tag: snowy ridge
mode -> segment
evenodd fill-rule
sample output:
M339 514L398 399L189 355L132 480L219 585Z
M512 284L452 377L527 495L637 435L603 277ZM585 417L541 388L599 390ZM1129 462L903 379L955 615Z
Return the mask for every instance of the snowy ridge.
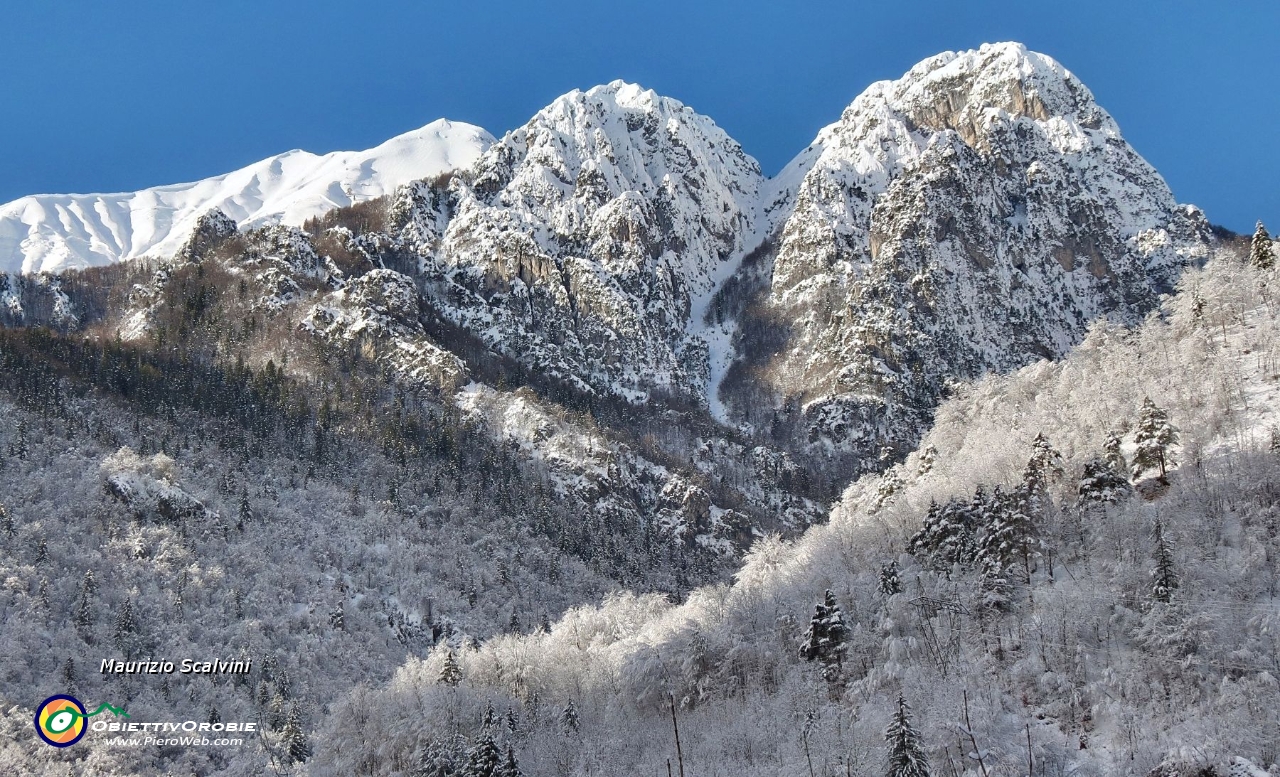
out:
M370 150L334 152L320 156L299 149L275 156L231 173L191 183L163 186L130 193L69 195L31 195L0 206L0 272L37 273L108 264L144 256L167 257L179 249L202 214L216 207L245 228L277 223L298 225L329 210L387 194L406 183L470 165L494 139L484 130L468 124L438 120L419 129L400 135Z

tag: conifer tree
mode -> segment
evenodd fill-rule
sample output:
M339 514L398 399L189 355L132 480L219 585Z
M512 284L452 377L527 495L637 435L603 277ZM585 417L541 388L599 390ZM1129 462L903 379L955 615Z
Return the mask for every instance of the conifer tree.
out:
M885 777L929 777L928 760L923 748L919 732L912 725L909 708L903 695L899 694L897 701L897 709L894 713L884 735L888 748L888 768Z
M92 627L93 615L90 598L96 589L96 585L91 571L87 571L82 582L81 594L73 620L75 626L81 637L88 641L88 637Z
M0 502L0 533L12 538L16 533L16 528L12 517L4 505Z
M1117 472L1124 473L1129 471L1129 466L1122 452L1122 442L1120 433L1112 431L1108 436L1103 446L1104 454L1104 460Z
M242 489L238 512L238 517L236 527L238 530L243 531L246 525L252 521L252 510L248 498L247 489Z
M522 774L517 763L512 746L508 744L505 760L498 772L499 777L521 777Z
M499 777L502 766L502 754L487 728L480 736L476 743L467 753L467 760L462 772L463 777Z
M829 682L834 683L840 680L842 673L842 661L846 648L847 629L841 609L832 591L827 590L823 601L817 605L809 627L804 636L799 655L809 661L818 661L822 666L822 676Z
M456 687L463 679L460 667L451 649L446 654L439 678L440 683L452 687Z
M1152 591L1153 597L1157 602L1168 604L1172 598L1172 591L1178 587L1179 579L1174 565L1172 550L1165 536L1162 521L1157 520L1153 530L1155 567L1152 572Z
M1149 397L1144 399L1136 433L1137 449L1135 453L1131 472L1135 479L1147 470L1159 468L1159 482L1167 484L1167 468L1176 463L1172 455L1171 449L1179 440L1178 429L1170 423L1167 412L1158 406Z
M1103 505L1117 504L1132 491L1129 481L1106 460L1098 458L1086 462L1077 490L1078 494L1077 505L1084 508Z
M1062 458L1060 453L1052 447L1047 436L1042 432L1036 435L1033 442L1033 451L1024 470L1023 480L1037 498L1044 490L1052 478L1062 475Z
M1249 258L1251 265L1258 269L1270 269L1274 264L1274 251L1270 235L1262 222L1258 221L1251 241Z
M119 650L127 657L131 655L133 644L133 639L137 626L131 597L127 597L118 614L115 622L114 637L115 643Z
M294 702L291 706L284 729L282 739L286 749L288 763L299 763L305 761L311 754L309 744L302 727L301 717L298 703Z
M931 504L922 527L909 541L908 548L911 553L931 566L949 570L952 565L958 563L968 563L973 560L975 549L973 536L976 519L971 506L951 499L946 505L939 507L936 502Z
M997 574L1007 578L1007 570L1015 563L1021 560L1026 580L1030 580L1032 559L1039 555L1040 543L1031 513L1031 500L1028 486L1024 484L1007 495L997 488L992 499L993 505L986 517L985 533L978 546L978 557L984 573Z
M412 777L453 777L457 772L458 765L455 752L443 742L433 739L422 752L417 767L412 773Z
M878 586L878 590L886 596L890 596L903 592L903 587L900 578L900 570L897 561L893 560L883 566L880 573Z
M560 715L560 722L563 730L566 735L577 734L580 730L580 720L574 701L570 700Z
M68 657L62 668L61 675L64 682L67 687L73 686L75 682L75 668L73 659Z

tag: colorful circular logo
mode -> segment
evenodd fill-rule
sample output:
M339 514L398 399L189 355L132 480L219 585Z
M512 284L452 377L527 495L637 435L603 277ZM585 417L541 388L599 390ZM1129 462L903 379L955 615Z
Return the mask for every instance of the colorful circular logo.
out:
M86 722L87 714L86 710L79 700L69 695L55 695L48 698L37 708L34 718L34 722L37 733L44 742L55 747L66 747L76 743L84 736L87 728Z

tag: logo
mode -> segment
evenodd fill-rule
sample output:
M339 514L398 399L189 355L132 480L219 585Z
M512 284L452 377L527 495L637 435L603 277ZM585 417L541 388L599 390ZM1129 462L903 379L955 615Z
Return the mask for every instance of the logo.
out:
M49 697L40 704L35 713L34 722L37 733L44 742L55 747L67 747L76 743L83 737L87 729L87 718L107 710L118 716L128 717L128 713L105 702L92 712L87 712L83 704L73 696L62 694Z

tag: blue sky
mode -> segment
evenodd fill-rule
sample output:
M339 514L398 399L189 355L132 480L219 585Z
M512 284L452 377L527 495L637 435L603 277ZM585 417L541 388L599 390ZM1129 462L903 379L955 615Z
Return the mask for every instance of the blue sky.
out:
M563 92L623 77L673 97L712 117L773 174L873 80L897 77L918 60L942 50L972 48L985 41L1016 40L1055 57L1088 84L1134 146L1165 175L1179 200L1203 206L1213 221L1244 232L1260 217L1280 226L1280 157L1274 146L1280 119L1280 2L1123 2L755 2L467 2L232 0L218 2L66 0L7 4L0 17L0 90L6 105L0 125L0 202L35 192L118 191L208 177L298 146L315 152L368 147L439 117L472 122L501 136Z

